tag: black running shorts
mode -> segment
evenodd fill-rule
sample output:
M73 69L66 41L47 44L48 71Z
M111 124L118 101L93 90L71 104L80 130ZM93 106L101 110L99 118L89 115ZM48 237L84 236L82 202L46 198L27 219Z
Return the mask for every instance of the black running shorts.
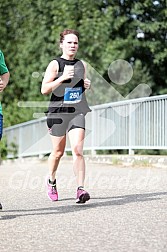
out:
M85 116L82 114L75 114L77 115L65 113L64 114L56 113L48 113L47 118L47 124L49 131L50 134L54 136L63 136L72 129L77 128L81 128L85 129Z

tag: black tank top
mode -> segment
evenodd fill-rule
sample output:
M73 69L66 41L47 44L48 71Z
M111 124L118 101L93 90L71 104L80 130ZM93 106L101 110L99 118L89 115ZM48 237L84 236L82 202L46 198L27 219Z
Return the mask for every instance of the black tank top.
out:
M79 60L77 59L71 60L67 60L63 58L60 57L55 59L58 63L59 69L58 74L55 80L60 77L63 73L65 65L74 65L74 77L71 79L66 80L57 88L53 91L50 100L50 102L48 110L50 113L81 113L86 114L86 113L91 111L89 107L88 106L87 101L85 96L84 79L84 73L85 71L83 63ZM68 101L69 97L72 97L72 100ZM66 101L66 99L67 95L68 97Z

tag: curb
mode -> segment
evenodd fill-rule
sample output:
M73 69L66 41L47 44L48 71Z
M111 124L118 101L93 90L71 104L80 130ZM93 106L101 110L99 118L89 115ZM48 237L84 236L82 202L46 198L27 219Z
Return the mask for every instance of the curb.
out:
M86 163L87 162L95 163L99 163L103 164L103 163L112 165L117 166L130 166L139 167L137 166L144 167L152 167L163 168L167 168L167 156L163 156L135 155L97 155L93 156L89 155L84 155ZM41 158L37 157L28 157L24 158L12 159L3 160L0 165L16 163L17 165L18 161L20 163L32 162L31 163L43 162L47 161L48 157L45 157L47 156ZM68 156L64 155L61 160L64 161L68 162L72 162L72 156Z

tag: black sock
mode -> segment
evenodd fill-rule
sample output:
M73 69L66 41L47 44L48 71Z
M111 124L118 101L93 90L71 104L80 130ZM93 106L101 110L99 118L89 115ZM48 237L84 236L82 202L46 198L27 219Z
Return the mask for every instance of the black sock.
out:
M83 186L79 186L78 189L79 190L84 190L84 187Z
M52 182L49 178L49 184L55 185L56 183L56 179L53 181Z

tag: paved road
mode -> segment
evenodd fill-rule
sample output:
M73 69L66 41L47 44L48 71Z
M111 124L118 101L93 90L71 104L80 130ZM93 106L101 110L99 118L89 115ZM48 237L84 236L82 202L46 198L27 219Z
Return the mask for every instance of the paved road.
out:
M99 252L105 251L128 252L136 252L140 251L161 252L167 252L167 169L130 167L114 167L110 165L87 163L86 189L91 193L91 200L82 206L75 203L75 197L76 185L72 170L72 163L65 161L61 162L58 173L58 182L59 196L60 200L57 202L51 202L46 195L44 181L47 174L47 163L35 160L30 162L22 162L10 164L5 164L0 166L0 195L3 206L3 210L0 214L0 252L34 252L55 251L62 252L66 251L73 252Z

